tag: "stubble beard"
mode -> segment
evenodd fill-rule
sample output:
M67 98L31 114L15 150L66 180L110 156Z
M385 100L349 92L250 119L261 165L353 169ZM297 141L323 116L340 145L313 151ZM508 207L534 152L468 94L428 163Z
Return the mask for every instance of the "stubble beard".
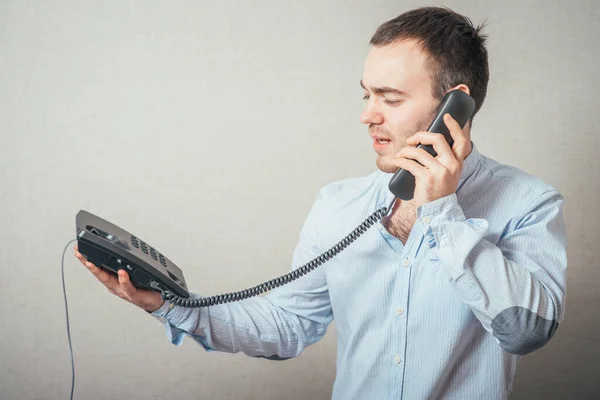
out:
M403 148L405 147L407 138L412 134L405 132L401 138L394 139L394 142L388 145L393 148L387 150L385 154L377 154L376 163L377 167L384 173L393 173L398 172L399 168L391 163L391 160L395 159L395 155Z
M386 149L386 154L377 154L376 163L377 167L384 173L396 173L400 168L390 162L396 158L396 154L406 146L406 140L417 132L427 130L436 114L436 109L434 109L426 119L417 125L417 129L413 129L402 132L400 135L393 135L388 131L383 131L384 136L394 138L392 143L389 144L394 148Z

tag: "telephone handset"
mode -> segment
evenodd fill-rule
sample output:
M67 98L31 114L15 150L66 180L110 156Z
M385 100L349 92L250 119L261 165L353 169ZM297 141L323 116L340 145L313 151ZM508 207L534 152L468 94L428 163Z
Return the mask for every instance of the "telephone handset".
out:
M310 272L342 251L391 210L396 198L388 206L378 209L348 235L327 251L301 267L282 276L241 291L194 299L190 297L182 271L171 261L140 238L109 222L84 210L80 210L76 217L76 226L78 250L87 260L109 272L116 274L121 268L127 271L134 286L160 292L163 299L173 304L186 307L204 307L237 301L256 296L265 292L293 281ZM448 112L463 128L474 110L474 100L461 90L455 90L446 94L439 105L436 117L428 130L443 134L451 145L453 141L443 120L443 115ZM398 198L409 201L414 195L414 176L407 171L399 170L389 182L389 189ZM419 145L435 157L437 155L432 147Z
M439 104L436 115L427 131L442 134L450 146L454 143L451 135L443 119L444 114L449 113L459 124L463 128L473 113L475 106L474 100L466 93L457 89L447 93ZM389 183L389 189L396 197L402 200L408 201L412 199L414 195L415 185L415 177L407 170L401 169L394 174ZM422 148L434 157L438 156L432 146L419 144L417 147Z

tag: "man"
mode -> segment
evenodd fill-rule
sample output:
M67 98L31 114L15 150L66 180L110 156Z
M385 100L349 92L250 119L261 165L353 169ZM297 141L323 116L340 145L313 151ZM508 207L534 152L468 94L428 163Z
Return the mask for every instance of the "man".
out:
M397 201L391 213L336 257L301 278L264 296L202 309L188 309L163 303L158 293L134 289L123 270L117 279L78 257L111 292L152 313L166 325L168 338L177 345L189 334L207 349L281 360L297 356L307 346L320 340L335 315L337 336L337 374L333 389L333 399L504 399L509 396L518 359L548 343L563 319L566 283L566 237L562 214L563 198L555 189L515 168L503 165L480 154L471 139L472 118L463 129L451 118L444 119L454 139L452 149L439 134L423 132L431 122L442 96L453 88L465 91L475 99L477 112L484 101L488 80L488 61L481 27L474 28L468 19L445 8L426 7L405 13L379 27L372 39L361 82L366 103L362 118L374 140L378 171L364 177L335 182L322 188L300 232L300 239L293 256L293 269L301 266L330 248L374 211L389 204L393 197L387 186L393 172L402 167L416 176L415 198L410 201ZM433 145L437 158L416 147L419 143Z

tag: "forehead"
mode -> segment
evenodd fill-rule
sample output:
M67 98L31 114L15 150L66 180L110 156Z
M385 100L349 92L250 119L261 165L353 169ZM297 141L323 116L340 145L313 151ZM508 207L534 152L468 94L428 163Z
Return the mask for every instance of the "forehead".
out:
M429 70L426 66L426 54L417 43L416 41L411 39L398 42L389 45L379 46L372 46L369 52L365 62L363 74L363 81L366 87L378 87L389 86L409 93L413 92L430 91L431 85Z

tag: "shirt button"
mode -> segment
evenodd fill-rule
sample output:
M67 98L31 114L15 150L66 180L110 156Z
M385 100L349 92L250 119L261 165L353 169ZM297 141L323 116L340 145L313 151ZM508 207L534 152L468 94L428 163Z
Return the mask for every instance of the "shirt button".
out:
M442 247L446 247L447 243L445 240L443 240L440 242L440 246Z
M399 315L403 314L403 310L404 312L403 308L399 307L395 309L397 310L396 311L397 315Z
M408 259L404 259L402 263L402 266L407 267L411 264L410 263Z
M422 220L422 221L425 225L429 225L431 221L430 217L424 217Z
M394 363L399 364L401 360L399 356L394 356Z
M164 323L166 322L166 319L163 317L159 317L159 320Z

